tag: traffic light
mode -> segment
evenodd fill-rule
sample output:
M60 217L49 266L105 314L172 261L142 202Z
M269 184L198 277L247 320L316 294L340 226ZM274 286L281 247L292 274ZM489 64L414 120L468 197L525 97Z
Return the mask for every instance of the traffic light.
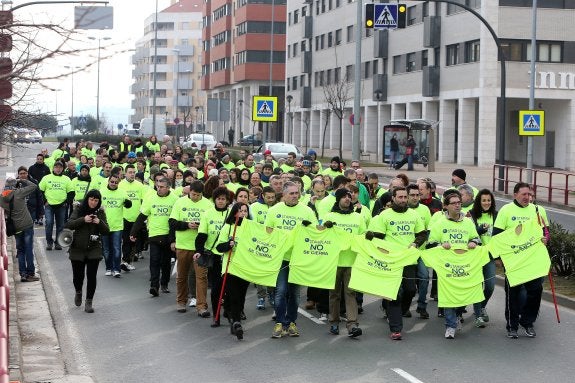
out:
M406 26L407 6L404 4L398 4L397 13L398 11L397 22L397 28L405 28Z
M371 4L366 4L365 7L365 28L374 28L374 5L373 3Z

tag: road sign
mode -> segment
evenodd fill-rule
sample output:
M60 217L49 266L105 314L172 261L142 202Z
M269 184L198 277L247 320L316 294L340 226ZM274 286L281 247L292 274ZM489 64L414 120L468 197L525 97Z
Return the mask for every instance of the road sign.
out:
M78 124L82 125L86 125L87 123L87 118L84 116L80 116L78 120Z
M519 110L519 135L526 136L544 136L544 128L545 124L544 119L544 110Z
M374 4L374 29L396 29L398 25L398 4L382 3Z
M252 105L252 121L277 121L277 97L265 96L254 96Z

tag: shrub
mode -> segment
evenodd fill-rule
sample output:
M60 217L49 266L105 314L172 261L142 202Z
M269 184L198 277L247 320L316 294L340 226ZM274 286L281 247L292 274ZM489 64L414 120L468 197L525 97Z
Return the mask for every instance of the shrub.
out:
M554 222L550 222L549 228L550 234L550 240L547 247L551 258L553 271L554 270L557 276L568 276L572 274L574 270L575 258L575 234L568 232L561 224Z

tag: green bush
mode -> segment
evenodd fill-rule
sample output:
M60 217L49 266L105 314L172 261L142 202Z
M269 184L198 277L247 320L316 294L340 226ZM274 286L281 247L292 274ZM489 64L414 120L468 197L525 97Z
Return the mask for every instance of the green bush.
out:
M550 240L547 247L552 261L552 267L557 276L568 276L572 274L574 270L575 258L575 234L567 231L561 224L554 222L550 222L549 228L550 234Z
M123 136L117 135L111 135L100 133L94 133L96 134L81 135L77 134L72 137L68 135L62 136L57 137L58 142L62 142L67 137L71 143L75 143L81 139L95 143L100 143L103 141L107 141L110 145L117 146L121 141Z

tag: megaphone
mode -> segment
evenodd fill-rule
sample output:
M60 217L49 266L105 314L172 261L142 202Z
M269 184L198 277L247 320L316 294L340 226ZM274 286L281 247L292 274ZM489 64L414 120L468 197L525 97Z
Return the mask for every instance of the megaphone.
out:
M57 238L57 242L60 246L64 247L68 247L72 244L73 240L73 231L65 228L61 232L58 236Z

